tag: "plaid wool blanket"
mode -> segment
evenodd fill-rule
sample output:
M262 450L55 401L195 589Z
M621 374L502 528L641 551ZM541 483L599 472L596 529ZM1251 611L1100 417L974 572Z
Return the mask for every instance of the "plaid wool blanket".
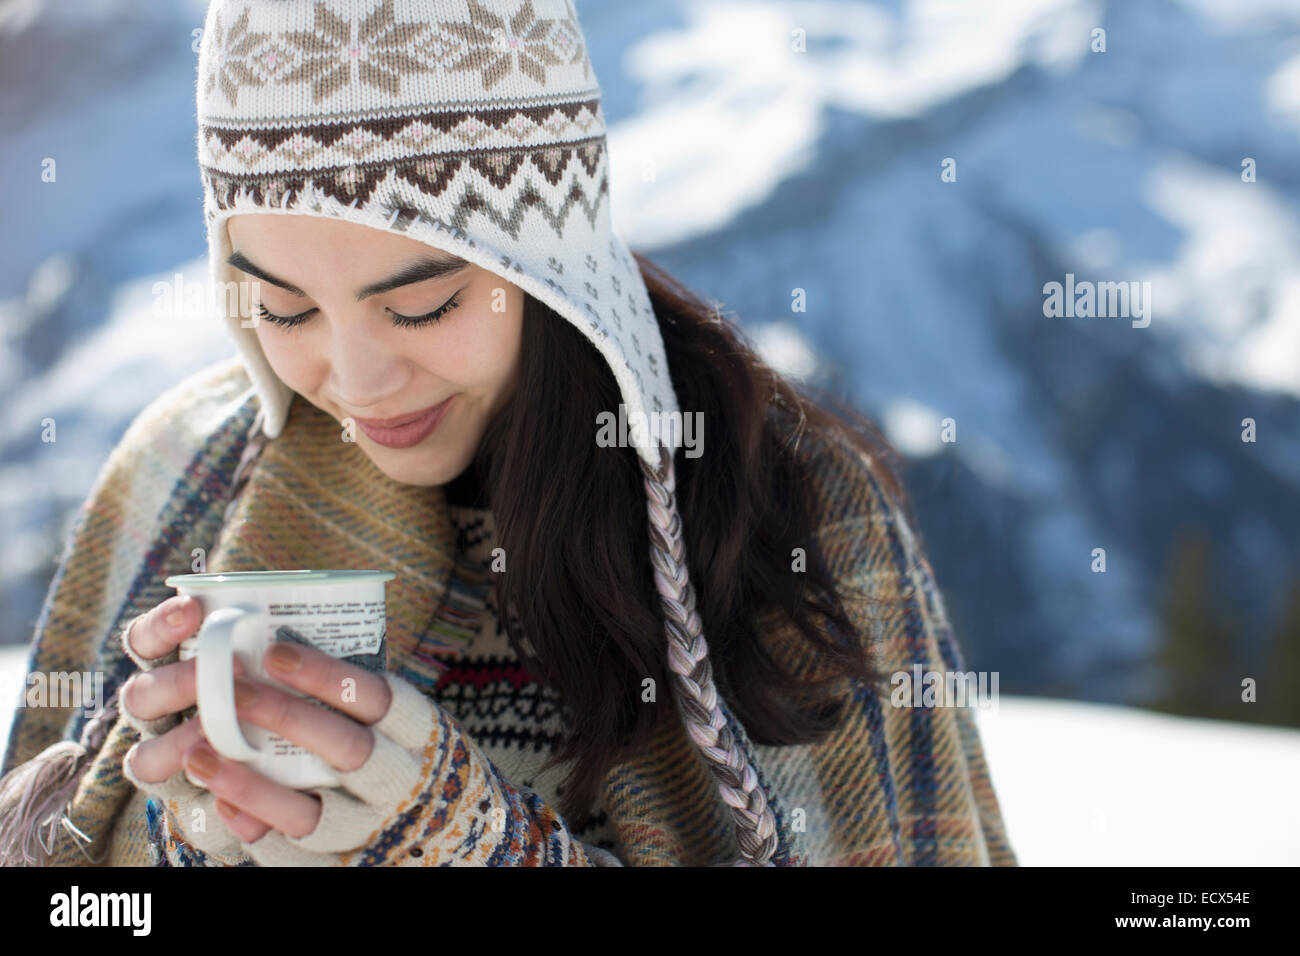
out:
M209 367L166 392L137 417L102 469L57 566L33 639L28 672L99 674L107 698L135 671L118 638L129 621L172 595L163 578L192 571L201 552L208 571L296 567L371 567L398 572L389 590L389 647L395 663L409 663L446 595L456 547L441 488L409 488L385 479L356 447L342 453L313 437L338 425L306 402L297 402L285 433L269 443L231 517L226 512L235 473L254 425L259 403L241 363L232 359ZM885 685L851 687L852 705L838 730L816 745L766 746L754 743L724 703L722 710L770 796L779 832L776 865L1016 865L970 707L943 698L921 704ZM353 864L612 865L714 865L736 856L731 811L680 721L669 722L648 753L609 770L600 800L618 840L612 855L583 845L542 794L517 784L449 717L446 724L463 754L459 782L477 781L510 807L504 829L481 825L472 787L428 787L416 798L431 805L404 808L440 821L417 862L374 847ZM818 542L844 593L844 606L884 675L963 674L965 665L932 571L899 506L883 489L860 454L836 440L808 434L798 450L816 459ZM153 808L122 774L122 756L140 737L120 718L105 735L68 808L67 818L90 842L60 827L53 863L86 866L87 857L117 865L223 865L169 837L162 848ZM85 708L22 707L16 713L2 768L6 773L62 741L77 741L91 716ZM782 627L765 625L762 637L777 658L798 674L816 668Z

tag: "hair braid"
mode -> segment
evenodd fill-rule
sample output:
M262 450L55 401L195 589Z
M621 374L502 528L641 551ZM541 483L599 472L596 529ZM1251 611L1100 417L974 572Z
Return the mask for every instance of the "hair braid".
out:
M647 490L652 563L664 613L668 644L668 665L676 676L677 700L689 734L713 771L721 796L731 809L742 856L734 865L771 866L770 858L777 846L776 823L763 790L744 750L737 744L720 710L700 617L696 610L694 589L690 581L675 494L675 473L671 451L663 450L659 474L639 458Z

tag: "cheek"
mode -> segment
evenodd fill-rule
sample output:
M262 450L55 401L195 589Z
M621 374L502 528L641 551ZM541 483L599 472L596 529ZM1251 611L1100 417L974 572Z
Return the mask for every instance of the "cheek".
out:
M450 323L420 344L419 363L439 378L487 392L493 391L506 383L513 374L519 356L521 332L520 315L477 310L459 315L454 323Z
M266 359L280 380L295 391L304 394L311 394L312 364L311 351L300 347L295 347L293 336L259 323L256 329L256 333Z

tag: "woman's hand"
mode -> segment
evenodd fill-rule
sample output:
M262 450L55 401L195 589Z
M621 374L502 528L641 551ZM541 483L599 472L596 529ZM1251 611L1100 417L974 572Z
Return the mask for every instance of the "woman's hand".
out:
M194 718L175 726L177 714L196 703L195 660L163 664L182 641L194 634L202 620L200 606L191 597L170 598L134 621L123 638L129 653L146 671L129 679L119 698L128 720L142 732L142 740L126 754L126 774L148 789L163 792L175 786L180 772L213 795L202 802L211 804L226 826L245 844L256 843L272 829L294 838L313 833L320 821L322 800L317 794L290 789L235 761L227 760L214 751ZM241 720L261 726L306 748L343 773L358 769L371 757L375 738L368 725L375 724L387 713L393 696L386 679L312 648L288 643L276 643L265 654L263 664L276 679L343 712L338 714L275 686L247 678L239 659L235 658L237 710ZM229 842L205 840L195 844L232 852Z
M178 596L169 599L132 621L123 635L123 646L142 671L124 683L118 701L129 723L141 731L142 738L152 741L166 741L146 749L151 758L164 747L191 746L203 737L198 720L188 720L178 726L181 712L196 703L195 660L180 662L177 654L180 643L195 633L202 619L201 608L193 598ZM242 674L244 669L239 659L234 659L235 674Z
M382 677L308 646L279 642L268 648L262 666L277 680L336 709L331 711L278 687L242 676L235 679L236 708L240 719L266 729L307 749L338 771L349 772L363 767L374 749L375 737L369 728L386 714L392 701L389 686ZM182 761L190 776L217 796L216 809L225 823L247 843L255 843L272 828L295 838L315 831L322 811L319 797L282 786L241 763L223 758L202 741L186 751Z

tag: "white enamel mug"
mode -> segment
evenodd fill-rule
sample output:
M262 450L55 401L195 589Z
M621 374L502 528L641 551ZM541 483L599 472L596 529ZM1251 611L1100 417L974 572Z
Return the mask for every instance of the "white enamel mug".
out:
M247 676L326 707L314 697L296 692L266 672L261 659L281 626L287 626L313 646L339 659L366 654L372 671L387 658L385 600L385 583L396 576L390 572L367 570L292 570L185 574L166 577L165 584L199 601L204 617L198 633L180 644L179 659L196 658L197 711L205 736L221 756L244 763L265 776L293 789L337 786L340 781L332 767L310 751L266 729L236 718L233 660L238 654Z

